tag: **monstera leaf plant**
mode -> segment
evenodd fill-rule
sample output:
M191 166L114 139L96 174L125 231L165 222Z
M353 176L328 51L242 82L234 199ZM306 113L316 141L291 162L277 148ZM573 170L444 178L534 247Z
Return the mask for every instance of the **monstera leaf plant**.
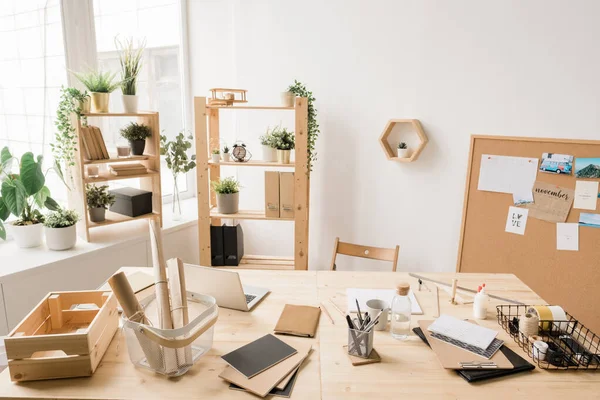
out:
M4 147L0 153L0 238L6 239L6 233L3 223L12 214L17 218L12 225L21 226L33 225L42 223L44 219L42 210L46 209L54 211L60 208L56 201L50 197L50 191L45 185L45 175L42 169L43 156L34 157L33 153L29 152L24 154L20 161L10 153L8 148ZM19 167L19 173L13 173L13 166L16 161Z

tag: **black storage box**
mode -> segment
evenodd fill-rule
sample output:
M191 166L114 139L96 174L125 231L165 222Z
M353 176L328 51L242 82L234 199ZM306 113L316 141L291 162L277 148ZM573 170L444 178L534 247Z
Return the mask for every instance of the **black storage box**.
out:
M242 227L239 225L231 226L223 225L224 262L225 266L238 266L244 254L243 232Z
M222 226L215 226L211 225L210 228L211 259L211 266L224 266L224 246L223 239L224 239Z
M152 213L152 192L127 187L108 191L116 196L115 203L111 206L109 210L116 213L132 217L140 216L145 214Z

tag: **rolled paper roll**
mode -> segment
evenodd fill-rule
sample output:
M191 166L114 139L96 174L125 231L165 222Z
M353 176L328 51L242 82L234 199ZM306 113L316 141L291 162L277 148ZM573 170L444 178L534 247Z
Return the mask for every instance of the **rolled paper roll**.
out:
M558 329L559 331L563 332L567 330L569 324L567 323L568 319L565 312L562 307L558 306L548 306L552 314L554 323L554 329Z
M533 313L525 313L520 319L519 328L523 335L528 338L531 336L537 335L539 330L539 319L537 314Z
M530 311L538 316L539 320L539 325L542 330L550 330L552 324L547 321L553 321L553 316L549 306L544 305L535 306L531 307L528 311Z
M548 345L546 342L542 341L537 341L533 343L532 350L532 355L535 360L544 361L546 357L546 353L548 352Z

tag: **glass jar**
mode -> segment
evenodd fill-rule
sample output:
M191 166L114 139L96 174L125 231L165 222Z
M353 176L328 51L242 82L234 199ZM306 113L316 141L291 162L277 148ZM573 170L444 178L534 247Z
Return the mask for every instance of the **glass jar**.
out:
M410 327L412 307L410 299L408 295L411 286L407 283L400 283L397 287L395 296L392 301L391 310L391 326L390 330L392 337L399 340L406 340L410 334Z

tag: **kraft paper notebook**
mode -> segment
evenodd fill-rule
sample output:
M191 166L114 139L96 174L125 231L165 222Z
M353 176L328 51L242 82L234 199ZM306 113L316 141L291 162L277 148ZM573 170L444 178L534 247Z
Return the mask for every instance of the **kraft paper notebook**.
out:
M274 330L276 334L284 334L305 337L314 337L318 326L321 311L318 307L295 305L286 304Z
M498 369L511 369L515 367L513 365L501 351L496 352L490 359L480 356L433 337L432 338L431 333L427 328L435 321L427 320L422 320L417 322L425 335L429 344L434 352L435 352L442 366L447 369L461 369L460 362L470 362L475 361L486 362L490 361L495 363Z
M296 349L271 334L268 334L221 357L224 360L233 368L249 379L278 363L279 363L297 353Z

